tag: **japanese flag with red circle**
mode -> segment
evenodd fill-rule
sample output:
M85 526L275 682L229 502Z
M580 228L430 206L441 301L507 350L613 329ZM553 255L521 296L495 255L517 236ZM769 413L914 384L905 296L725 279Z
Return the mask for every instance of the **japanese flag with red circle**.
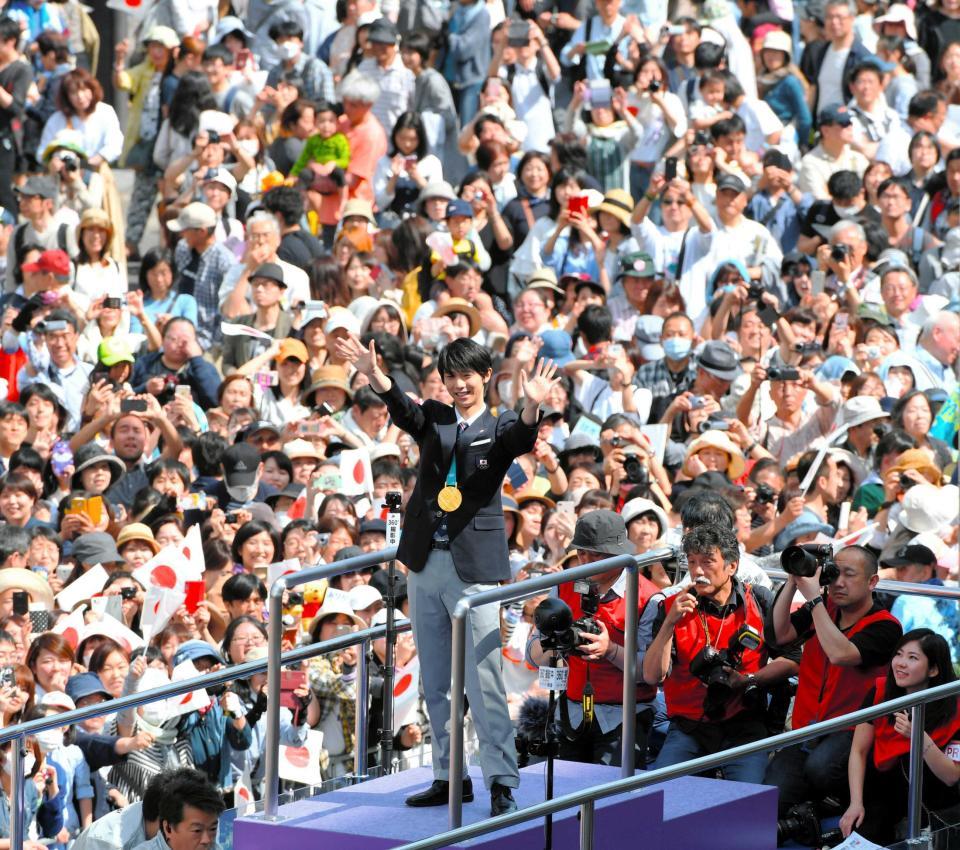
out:
M323 733L318 730L308 729L304 746L297 747L281 745L279 749L279 775L281 779L298 782L308 785L318 785L322 783L321 755L323 747Z
M153 585L147 589L141 614L141 630L146 640L161 631L180 607L185 603L186 594L180 590Z
M168 707L171 717L185 714L205 709L211 704L211 698L204 689L199 689L180 696L170 697L167 702ZM171 681L176 682L197 678L201 675L191 659L187 659L178 664L172 671Z
M67 616L62 618L51 630L56 634L61 635L71 646L75 651L85 630L84 608L78 608Z
M267 571L267 588L271 588L277 579L285 575L298 572L302 567L301 561L296 558L291 558L283 561L270 564Z
M419 692L420 662L418 656L414 656L407 665L396 669L394 684L394 714L397 729L410 724L418 722L417 703Z
M153 4L152 0L107 0L105 7L118 11L126 13L134 17L139 18L143 17L147 11Z
M198 572L194 563L186 557L179 547L173 546L167 546L149 561L133 571L133 577L146 588L156 586L168 589L185 590L185 582L202 579L202 567Z
M82 634L81 641L93 635L99 635L107 637L115 641L125 648L129 653L144 646L144 641L140 636L111 616L107 616L99 620L94 621L87 624Z
M373 481L369 455L367 449L352 449L339 452L339 459L342 482L342 493L347 496L366 495L372 495Z
M185 580L201 580L205 569L205 562L203 554L203 544L199 524L195 524L188 529L184 539L178 548L190 564L191 575Z

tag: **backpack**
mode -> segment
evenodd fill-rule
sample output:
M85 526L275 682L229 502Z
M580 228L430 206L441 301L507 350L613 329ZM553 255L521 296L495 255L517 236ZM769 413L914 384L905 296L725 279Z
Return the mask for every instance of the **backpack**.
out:
M22 264L23 252L26 240L26 228L30 222L26 222L17 227L14 234L14 250L17 268ZM69 254L67 243L67 236L69 228L68 224L63 223L59 225L57 232L57 247L64 252Z
M538 56L536 63L535 72L537 80L545 96L550 100L551 96L550 88L551 84L542 62ZM516 75L516 63L512 63L506 66L506 79L512 90L513 82Z

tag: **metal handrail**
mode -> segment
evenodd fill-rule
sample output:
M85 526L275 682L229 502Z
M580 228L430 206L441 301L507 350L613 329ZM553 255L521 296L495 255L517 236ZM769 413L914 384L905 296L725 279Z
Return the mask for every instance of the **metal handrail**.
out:
M255 674L268 671L268 660L257 660L234 665L187 680L183 680L93 705L40 718L0 729L0 745L13 740L11 749L13 777L12 795L11 846L15 850L21 850L24 832L23 815L23 743L27 737L46 730L70 725L107 714L111 714L161 700L237 680L246 679ZM341 650L357 644L366 646L368 642L385 636L385 626L376 626L321 642L299 647L282 654L281 665L286 666L320 655ZM366 723L367 708L362 703L357 710L358 723ZM397 632L408 632L412 625L406 620L400 620L396 628ZM267 703L279 703L275 698Z
M581 815L589 818L592 826L593 805L597 800L638 790L653 784L719 767L733 760L757 753L790 746L907 708L911 708L910 800L908 808L909 838L919 834L919 817L922 786L922 741L926 704L945 697L960 696L960 680L903 696L808 726L684 762L612 781L571 793L521 809L400 846L395 850L433 850L458 844L483 835L550 815L581 805ZM581 850L592 849L592 834L581 828Z
M460 827L462 822L462 789L464 742L464 708L466 620L472 608L486 604L516 600L535 592L618 569L626 570L624 645L624 671L621 772L624 777L632 776L634 768L637 662L637 629L639 614L639 568L653 563L669 561L677 557L679 551L671 546L638 555L620 555L553 573L548 573L517 583L509 584L461 597L452 616L451 667L451 685L448 818L451 830Z
M266 719L267 723L265 749L264 805L263 816L269 820L278 820L279 801L280 685L281 651L283 627L282 618L282 602L284 593L291 588L308 583L371 567L396 558L396 547L361 554L332 564L308 568L279 577L269 589L268 609L269 613L268 634L267 691L272 698L268 700ZM358 678L358 704L355 731L355 769L358 776L362 775L365 766L367 745L366 652L370 638L370 629L343 637L355 638L340 648L360 643ZM376 638L385 635L385 628L378 627ZM356 640L357 635L367 635L362 640Z

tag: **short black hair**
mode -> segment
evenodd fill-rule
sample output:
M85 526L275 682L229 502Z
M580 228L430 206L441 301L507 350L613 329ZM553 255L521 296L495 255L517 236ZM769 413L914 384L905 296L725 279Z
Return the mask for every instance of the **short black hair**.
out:
M877 555L868 549L860 545L851 545L841 548L841 552L854 554L865 574L868 579L877 574L879 567L879 561Z
M612 337L613 322L611 311L604 305L588 305L577 319L577 329L582 335L588 345L592 346L602 342L609 342Z
M731 525L712 523L697 526L684 534L682 542L684 554L708 554L715 549L719 550L725 564L740 562L740 549L735 530Z
M271 189L263 195L262 202L263 207L266 211L280 216L287 227L297 225L304 213L304 195L299 189L293 186L280 185Z
M423 62L427 62L433 47L433 41L430 35L421 30L415 30L403 36L401 42L401 50L406 50L418 53Z
M361 413L372 407L385 407L386 403L369 385L365 385L356 391L353 401L354 405Z
M173 827L181 823L184 817L184 808L188 805L205 813L219 815L224 811L225 805L218 789L206 776L198 771L193 771L189 774L180 776L165 783L159 805L159 819L162 832L167 825Z
M723 137L735 133L746 133L746 125L742 118L737 114L733 114L731 117L718 121L711 126L711 134L714 141L718 140Z
M795 471L800 481L802 481L806 478L820 453L816 450L809 450L802 454L796 465ZM823 474L823 463L826 459L825 455L820 466L816 471L814 480Z
M853 171L849 170L840 170L831 175L827 183L828 192L833 200L848 201L857 197L863 189L862 179Z
M73 328L75 332L79 330L79 324L77 316L71 311L63 308L56 308L47 315L44 321L45 325L56 321L61 321L67 323Z
M401 467L398 461L392 457L385 457L378 459L371 464L371 476L374 481L381 476L386 476L400 480L401 476Z
M230 446L223 436L212 431L207 431L200 434L197 438L192 451L192 457L199 477L218 477L222 471L221 466L223 454Z
M0 566L6 563L10 556L17 553L26 553L31 539L30 532L24 528L7 524L0 524Z
M881 182L878 187L877 192L878 197L892 187L899 187L903 193L910 199L913 188L910 182L907 178L893 176Z
M12 18L6 16L0 19L0 42L7 42L12 40L19 41L21 34L21 28L20 23Z
M732 103L745 94L743 87L738 80L733 74L727 74L724 86L724 102L728 103Z
M248 573L240 573L229 577L222 587L221 596L224 603L246 601L253 593L257 592L261 599L266 599L266 589L264 584L256 575Z
M897 428L892 428L880 437L874 453L875 465L878 471L883 458L892 454L899 455L906 451L917 447L916 440L904 430Z
M681 524L683 529L690 530L705 525L723 525L733 528L735 524L735 516L733 508L721 494L709 491L697 492L688 498L681 509Z
M908 106L908 118L922 118L936 112L940 103L945 101L945 96L936 90L928 89L916 93L910 100Z
M695 69L699 71L718 68L723 64L725 56L725 47L712 42L704 41L697 45L694 52L694 59Z
M847 85L852 84L863 72L868 71L876 74L878 78L882 81L884 73L879 67L876 59L867 59L856 64L850 72L847 79Z
M467 373L474 372L484 378L492 369L492 358L489 349L468 338L460 338L451 342L442 349L438 358L438 369L442 378L459 373Z
M283 19L271 25L268 32L269 38L274 41L283 38L295 37L303 40L304 36L304 30L297 21L293 19Z
M205 776L194 768L184 767L171 770L162 771L151 778L144 791L142 799L142 812L144 820L152 822L158 820L159 816L160 802L164 795L164 789L169 782L192 776L197 781L203 781Z
M18 403L4 400L0 402L0 420L4 419L10 416L17 416L21 418L29 424L29 416L24 406Z
M202 54L202 63L217 61L218 58L222 61L224 65L232 65L234 61L233 53L223 44L215 44L207 47Z

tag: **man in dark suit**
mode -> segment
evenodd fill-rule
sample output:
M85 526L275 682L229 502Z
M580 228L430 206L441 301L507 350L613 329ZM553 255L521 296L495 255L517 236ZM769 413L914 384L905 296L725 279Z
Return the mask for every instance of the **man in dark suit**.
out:
M355 335L337 341L338 354L370 379L370 385L387 403L393 422L415 439L421 451L417 483L409 500L397 557L407 565L410 617L421 663L421 677L431 723L434 781L428 789L405 800L411 806L445 805L448 797L449 755L451 614L461 596L494 586L511 578L501 501L502 482L515 457L532 451L537 434L540 406L555 382L556 365L542 360L529 380L522 371L520 377L524 407L519 417L513 410L493 417L483 400L492 371L490 352L470 339L456 339L439 352L438 369L455 405L451 406L430 400L417 405L378 368L373 341L366 350ZM491 814L495 816L516 809L511 790L520 784L512 730L502 681L499 604L475 607L468 620L466 660L466 691L480 744L480 762L491 797ZM464 779L463 802L473 800L472 783Z

